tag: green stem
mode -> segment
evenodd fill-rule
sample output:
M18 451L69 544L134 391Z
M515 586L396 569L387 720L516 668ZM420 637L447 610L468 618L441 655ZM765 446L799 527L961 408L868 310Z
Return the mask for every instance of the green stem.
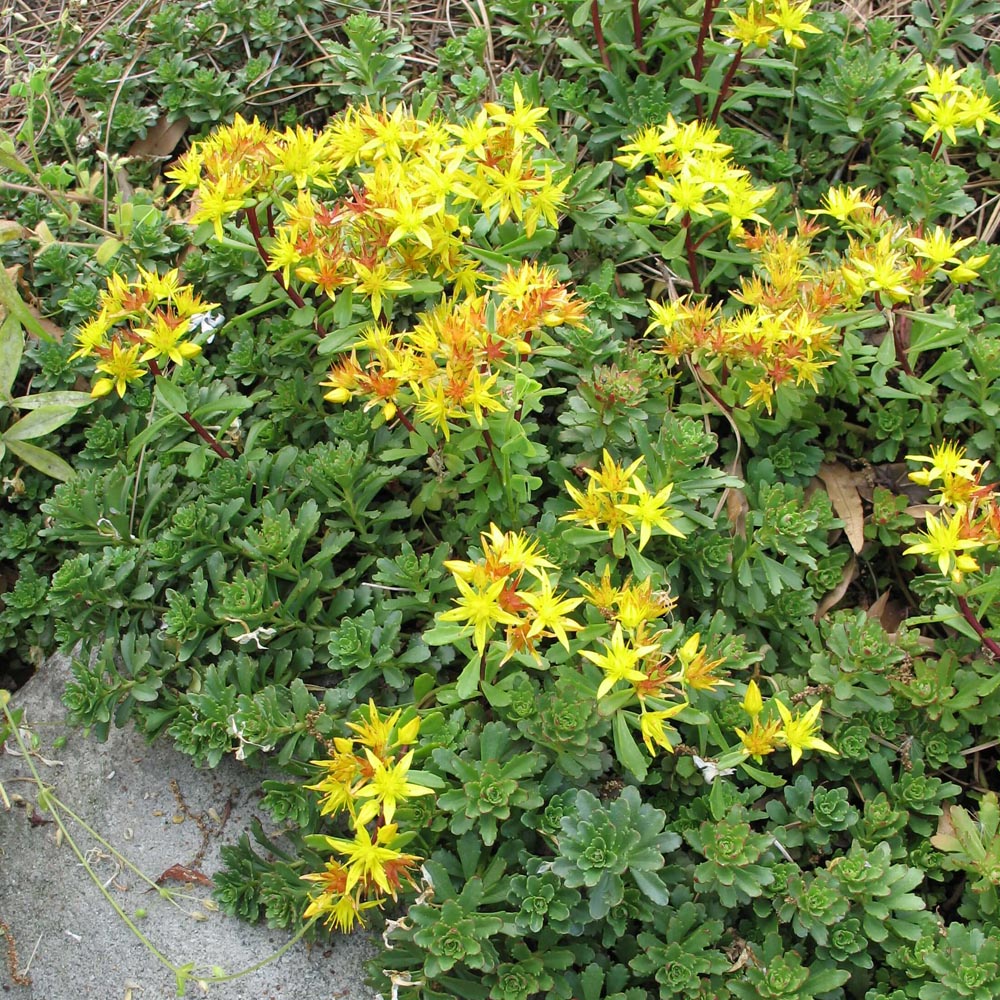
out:
M698 272L697 255L697 246L691 234L691 221L690 214L685 214L682 224L685 231L685 247L690 279L693 291L698 294L702 291Z

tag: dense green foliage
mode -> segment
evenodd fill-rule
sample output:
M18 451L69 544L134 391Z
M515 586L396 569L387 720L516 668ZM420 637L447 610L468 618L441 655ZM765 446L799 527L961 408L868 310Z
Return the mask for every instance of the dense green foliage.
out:
M1000 87L993 3L914 4L906 17L856 19L801 3L495 2L490 22L426 27L415 13L352 12L326 32L326 4L182 0L152 14L136 55L133 23L101 36L101 59L77 61L69 106L43 66L14 87L25 111L18 134L0 138L3 259L0 391L0 650L28 665L56 646L75 653L66 706L99 737L130 721L212 767L228 754L284 770L262 790L273 823L227 849L217 897L229 912L281 928L387 926L372 982L402 1000L647 999L990 1000L1000 993L1000 812L997 797L1000 512L992 460L1000 417L1000 253L996 248ZM182 147L136 160L134 143L176 121Z

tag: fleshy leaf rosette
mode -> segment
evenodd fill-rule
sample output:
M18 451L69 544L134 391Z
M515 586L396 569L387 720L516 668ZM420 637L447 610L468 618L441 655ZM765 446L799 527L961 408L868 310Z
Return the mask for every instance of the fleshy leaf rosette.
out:
M552 870L571 888L585 886L589 891L589 912L596 921L603 918L624 899L627 876L641 892L658 905L666 905L669 900L667 889L657 873L664 865L663 854L680 846L680 836L664 829L666 814L642 802L637 788L629 785L613 803L605 804L585 789L577 792L573 809L563 817L557 841L559 856L552 862Z

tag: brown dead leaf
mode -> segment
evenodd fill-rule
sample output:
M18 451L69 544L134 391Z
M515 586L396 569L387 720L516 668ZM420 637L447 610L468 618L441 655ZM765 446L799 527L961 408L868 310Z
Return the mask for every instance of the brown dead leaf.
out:
M207 876L197 869L178 864L175 864L164 871L155 881L158 886L170 881L191 884L197 884L209 887L213 886L212 880Z
M25 303L28 309L36 319L41 327L53 337L56 341L61 342L66 332L59 326L42 315L35 306L30 303Z
M857 560L854 554L844 566L841 578L836 587L826 594L819 603L813 617L814 623L818 623L825 615L831 609L843 598L849 587L857 575Z
M887 590L880 595L869 607L867 611L867 618L872 619L881 621L881 617L887 606L890 592Z
M726 972L735 972L747 966L752 960L753 956L746 942L742 939L737 937L735 942L726 950L726 957L732 963Z
M863 481L859 473L853 472L841 463L823 463L818 474L824 485L837 515L844 523L844 530L854 552L860 553L864 545L864 514L860 495L858 491L859 481Z
M942 509L940 504L913 504L904 509L904 513L918 520L924 521L926 514L940 514Z
M945 851L953 849L956 841L955 828L951 819L951 803L943 803L935 835L929 838L931 845L940 850Z
M723 496L724 504L734 537L744 538L746 533L745 526L746 515L749 510L749 504L742 489L728 487L725 491ZM727 473L742 480L743 476L742 466L737 457L725 468Z
M171 123L165 113L147 132L145 137L134 142L128 151L127 156L142 159L165 159L171 156L174 150L189 128L190 122L187 117L182 117Z
M907 616L907 608L904 602L897 599L890 600L890 591L886 590L868 609L867 614L868 619L878 621L886 633L890 636L895 636L901 624Z

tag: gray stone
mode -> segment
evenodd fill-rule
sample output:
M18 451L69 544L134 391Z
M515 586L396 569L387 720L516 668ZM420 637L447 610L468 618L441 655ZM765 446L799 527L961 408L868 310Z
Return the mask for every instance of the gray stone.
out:
M260 775L227 758L214 770L200 770L162 739L151 745L131 728L115 730L104 744L67 725L59 698L69 672L66 658L54 657L14 696L13 705L25 708L25 725L40 741L32 762L55 795L152 880L176 864L191 867L210 877L220 866L219 845L235 842L256 815L270 833L275 826L259 807ZM65 842L58 843L56 823L37 806L38 792L24 758L0 751L0 782L13 802L9 812L0 805L0 916L8 925L32 984L22 987L12 982L0 932L0 997L15 1000L166 1000L176 995L174 975L131 933ZM288 933L246 924L214 910L208 886L171 883L184 907L177 908L148 887L72 821L67 828L112 898L129 915L145 911L135 925L175 966L191 963L207 974L216 965L230 974L256 965L287 943ZM309 947L298 942L278 959L236 981L208 986L210 1000L369 1000L376 995L364 985L362 963L375 951L370 937L358 933ZM203 997L204 989L191 979L185 996ZM60 735L67 740L57 751L52 745Z

